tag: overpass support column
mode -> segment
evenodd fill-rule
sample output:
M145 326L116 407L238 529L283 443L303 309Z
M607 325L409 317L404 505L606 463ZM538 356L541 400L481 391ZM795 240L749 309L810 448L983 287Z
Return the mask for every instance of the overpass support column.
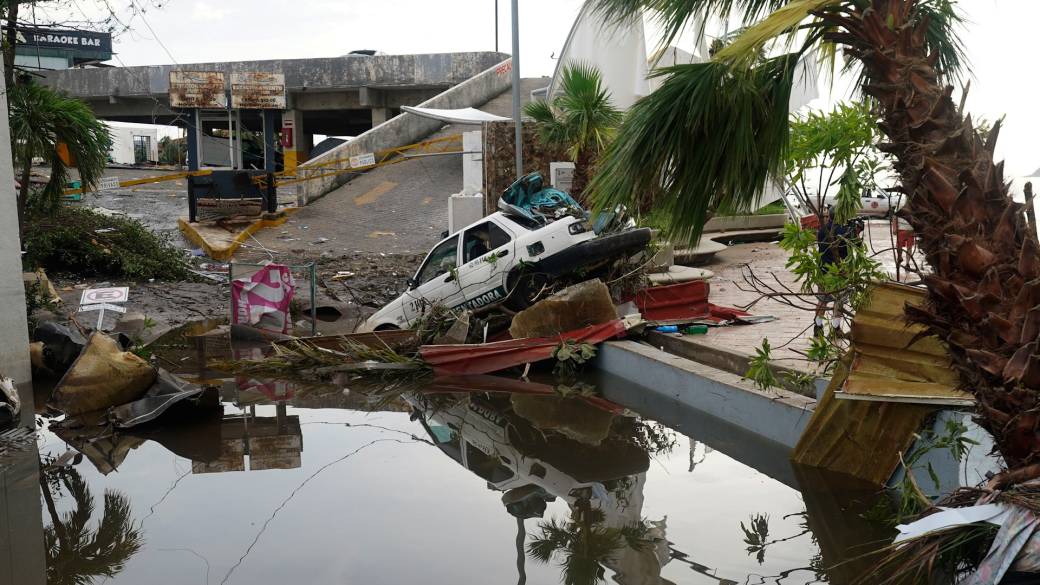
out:
M374 107L371 109L372 123L372 127L377 126L387 121L390 117L390 109L383 107Z
M307 144L304 132L302 111L294 109L284 111L282 115L283 149L283 167L285 172L294 172L299 164L306 161L310 148Z

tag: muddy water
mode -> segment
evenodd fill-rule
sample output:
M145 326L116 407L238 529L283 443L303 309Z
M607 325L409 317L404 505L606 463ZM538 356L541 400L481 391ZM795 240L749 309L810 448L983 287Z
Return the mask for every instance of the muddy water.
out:
M84 440L44 429L36 451L27 450L1 474L8 529L0 538L0 558L11 560L9 569L0 568L0 583L252 584L555 583L844 583L865 569L855 563L827 569L862 551L862 545L885 534L862 518L875 494L789 465L784 449L754 439L727 424L648 396L644 390L608 377L590 376L587 381L609 400L559 397L534 383L525 394L494 393L494 379L389 392L348 382L318 387L244 377L220 379L196 362L226 341L219 337L206 341L173 339L160 354L166 366L220 385L221 407L125 433Z

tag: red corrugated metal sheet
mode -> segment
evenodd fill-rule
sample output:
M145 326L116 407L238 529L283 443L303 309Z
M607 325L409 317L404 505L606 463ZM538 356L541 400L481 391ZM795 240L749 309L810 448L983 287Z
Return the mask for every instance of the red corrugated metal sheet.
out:
M708 301L710 286L706 281L691 281L688 282L645 289L637 293L633 301L642 314L643 318L648 321L665 321L679 319L705 317L710 315L710 309Z
M597 344L612 338L623 336L627 332L624 323L619 319L610 322L586 327L551 337L521 339L481 344L439 345L428 345L420 347L420 354L423 360L430 364L437 375L457 375L484 374L551 358L554 351L564 339L582 343Z

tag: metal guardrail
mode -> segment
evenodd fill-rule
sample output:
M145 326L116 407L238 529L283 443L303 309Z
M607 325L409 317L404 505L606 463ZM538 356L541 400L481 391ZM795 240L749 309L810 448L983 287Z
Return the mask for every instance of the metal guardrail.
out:
M274 173L276 187L290 185L346 173L359 173L408 160L417 156L413 151L425 151L419 154L463 154L461 134L455 134L372 153L376 162L366 165L350 166L351 157L331 159L308 169L320 171L324 169L333 169L328 172L299 177L285 171ZM86 191L82 188L66 189L63 195L75 195L87 192L94 192L181 179L211 175L215 169L203 169L203 170L183 172L119 181L118 184ZM262 188L266 186L266 177L257 177L252 181ZM345 162L348 166L343 168Z

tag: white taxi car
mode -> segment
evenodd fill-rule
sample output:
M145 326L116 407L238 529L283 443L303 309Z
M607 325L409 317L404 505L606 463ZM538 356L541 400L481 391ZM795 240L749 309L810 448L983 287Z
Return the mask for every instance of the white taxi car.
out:
M409 328L430 307L438 305L453 309L477 310L500 302L515 310L523 309L538 299L544 289L555 277L581 268L592 269L608 261L645 248L650 239L650 229L634 229L597 236L586 219L567 215L544 225L522 213L505 213L498 211L445 238L431 250L414 276L408 280L408 290L373 315L359 328L360 332Z

